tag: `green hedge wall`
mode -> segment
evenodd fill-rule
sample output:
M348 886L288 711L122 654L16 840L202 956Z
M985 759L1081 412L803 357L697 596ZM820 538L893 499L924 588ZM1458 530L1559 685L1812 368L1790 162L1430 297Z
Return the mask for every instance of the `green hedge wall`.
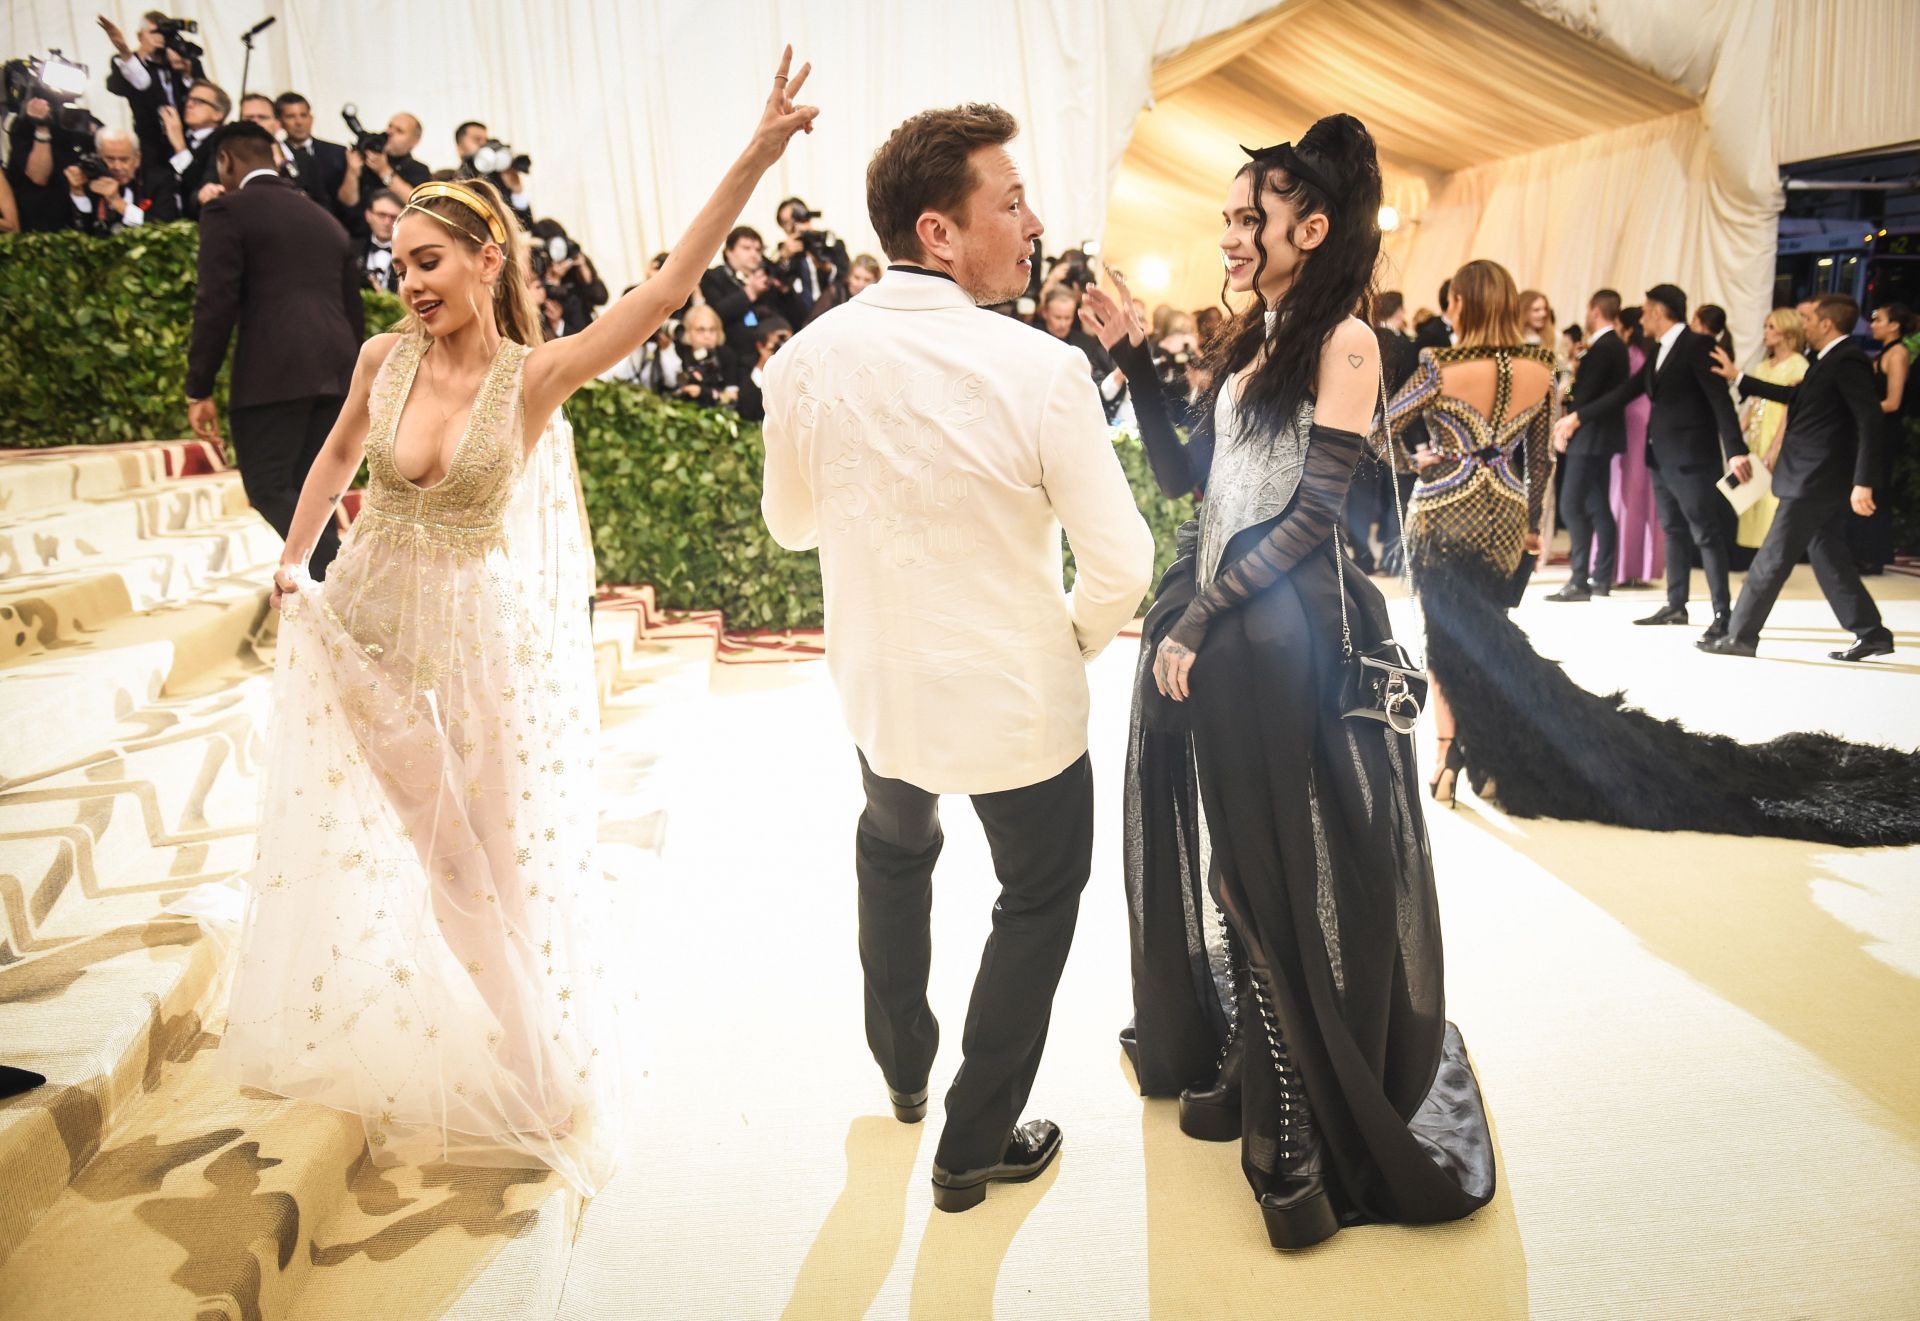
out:
M699 409L619 384L595 382L582 389L565 408L573 426L602 581L652 584L665 608L723 610L732 628L769 629L818 626L822 608L817 557L781 551L764 530L758 509L763 453L759 429L724 411ZM103 240L72 234L0 235L0 447L48 446L189 435L182 388L194 297L197 228L184 224L157 226ZM1156 490L1138 440L1122 436L1116 447L1161 549L1155 577L1171 556L1177 525L1191 514L1190 501L1166 501ZM392 326L402 311L397 298L368 292L368 333ZM215 396L225 411L225 372Z

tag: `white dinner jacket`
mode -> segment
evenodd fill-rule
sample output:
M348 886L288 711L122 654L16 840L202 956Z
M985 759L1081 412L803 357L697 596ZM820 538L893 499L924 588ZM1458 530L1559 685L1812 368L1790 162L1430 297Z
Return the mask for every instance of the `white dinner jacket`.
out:
M1084 666L1132 619L1149 584L1154 548L1112 444L1082 351L1011 318L978 308L955 282L936 276L892 271L800 332L768 363L766 386L764 517L776 541L794 551L819 546L824 587L828 661L852 736L875 772L938 793L992 793L1042 782L1070 767L1087 749L1088 691ZM1063 589L1062 526L1076 555L1073 593Z

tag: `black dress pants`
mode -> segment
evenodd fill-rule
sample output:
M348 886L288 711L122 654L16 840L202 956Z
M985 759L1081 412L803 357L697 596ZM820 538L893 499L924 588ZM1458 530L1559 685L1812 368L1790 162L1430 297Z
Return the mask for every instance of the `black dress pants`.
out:
M1865 588L1846 535L1854 517L1846 496L1808 498L1781 498L1768 532L1752 563L1730 625L1730 635L1746 643L1755 643L1787 579L1803 552L1808 556L1821 589L1839 622L1861 641L1890 636L1875 603Z
M1666 538L1667 601L1670 606L1682 607L1688 603L1692 553L1696 549L1707 581L1713 613L1716 618L1730 611L1728 544L1720 507L1728 505L1717 489L1718 474L1710 469L1688 473L1659 466L1653 470L1656 511Z
M1376 564L1372 543L1372 531L1376 521L1385 522L1380 516L1381 499L1385 492L1381 484L1384 465L1369 457L1362 457L1349 485L1344 506L1343 518L1348 549L1356 566L1366 573L1374 572Z
M234 447L248 501L283 538L287 537L305 478L345 404L341 397L321 396L229 409ZM309 564L313 578L321 581L340 544L331 517L322 529Z
M935 1159L947 1171L976 1169L999 1161L1037 1073L1050 1021L1053 998L1074 935L1080 895L1090 875L1094 806L1090 758L1084 755L1059 775L1032 786L971 797L985 832L1001 887L964 1026L962 1063L946 1096L946 1121ZM869 1045L889 1087L909 1094L926 1087L940 1036L927 994L931 949L931 876L943 843L936 794L874 773L861 755L867 802L856 833L859 944L865 983L865 1020Z
M1570 533L1570 584L1577 586L1595 585L1608 590L1613 586L1617 561L1618 525L1611 506L1610 489L1613 454L1566 454L1562 460L1565 477L1560 508Z

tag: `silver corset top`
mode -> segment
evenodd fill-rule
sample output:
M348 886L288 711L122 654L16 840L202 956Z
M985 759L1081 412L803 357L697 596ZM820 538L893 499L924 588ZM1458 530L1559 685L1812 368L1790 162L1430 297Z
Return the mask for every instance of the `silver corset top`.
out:
M1267 521L1284 510L1293 497L1303 473L1313 412L1312 400L1303 401L1292 425L1271 436L1253 434L1244 426L1234 395L1237 382L1229 380L1219 390L1214 408L1215 447L1200 514L1197 585L1203 590L1212 584L1230 539L1245 528Z

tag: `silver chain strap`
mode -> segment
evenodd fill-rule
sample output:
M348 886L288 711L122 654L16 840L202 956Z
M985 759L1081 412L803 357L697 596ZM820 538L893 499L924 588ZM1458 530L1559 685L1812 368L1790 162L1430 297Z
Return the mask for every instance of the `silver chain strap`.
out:
M1388 404L1384 380L1384 357L1379 378L1380 413L1383 441L1381 449L1375 456L1385 462L1396 514L1403 579L1410 603L1415 598L1410 565L1410 555L1397 472L1392 456L1394 438L1387 417ZM1346 552L1341 540L1341 524L1337 516L1334 531L1336 551L1336 570L1341 620L1341 635L1343 656L1350 660L1354 654L1351 639L1344 582L1344 563Z

